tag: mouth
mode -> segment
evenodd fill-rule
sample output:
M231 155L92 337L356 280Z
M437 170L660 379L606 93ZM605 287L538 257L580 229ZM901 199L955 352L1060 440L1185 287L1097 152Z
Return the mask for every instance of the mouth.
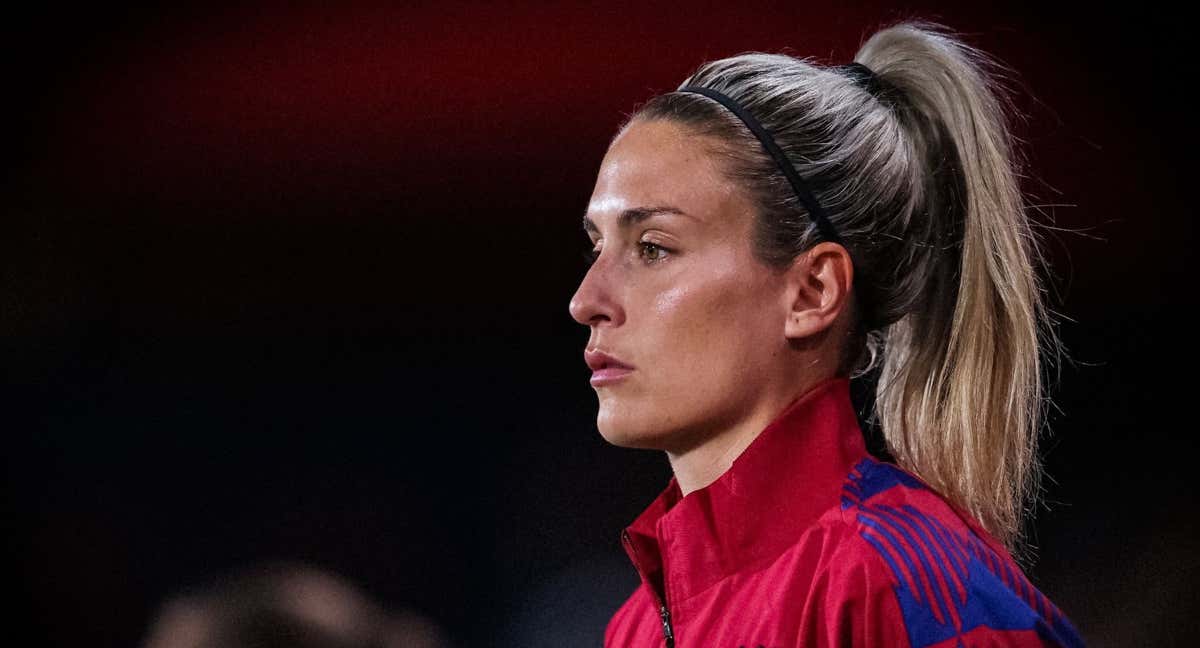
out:
M634 367L606 353L599 351L584 351L585 361L593 372L590 382L594 387L604 386L614 384L624 379L634 371Z
M611 385L623 380L634 371L630 368L611 366L613 367L602 368L594 371L590 380L590 384L595 387Z

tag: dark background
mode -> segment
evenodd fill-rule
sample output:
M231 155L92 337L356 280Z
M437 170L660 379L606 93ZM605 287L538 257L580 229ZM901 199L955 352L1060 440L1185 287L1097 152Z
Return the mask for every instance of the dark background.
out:
M10 636L33 632L33 645L135 646L164 598L232 569L271 559L297 559L344 574L388 606L411 608L439 622L460 646L598 645L604 622L637 581L617 542L618 532L659 492L670 472L661 454L609 448L594 429L595 399L581 355L588 332L569 318L566 304L583 273L580 219L608 139L637 102L672 88L702 61L751 50L782 51L844 64L876 25L907 16L939 20L1018 70L1019 134L1031 160L1026 182L1054 269L1051 293L1072 362L1063 366L1043 452L1049 473L1033 539L1038 557L1029 574L1095 645L1183 645L1196 638L1198 579L1190 384L1192 279L1195 104L1183 94L1194 78L1182 22L1139 3L1110 13L1051 4L965 9L957 3L697 3L686 6L435 3L406 8L371 6L135 9L55 7L10 15L2 27L4 103L0 324L6 556L12 560Z

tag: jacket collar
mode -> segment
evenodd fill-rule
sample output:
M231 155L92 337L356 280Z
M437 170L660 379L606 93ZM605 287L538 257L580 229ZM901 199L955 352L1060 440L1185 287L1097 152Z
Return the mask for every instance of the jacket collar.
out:
M838 504L841 484L854 465L868 455L849 394L849 378L835 377L818 384L792 402L753 441L722 476L708 486L683 496L674 476L666 488L622 534L623 544L641 577L662 602L665 594L672 606L704 590L729 575L766 564L787 549L826 511Z

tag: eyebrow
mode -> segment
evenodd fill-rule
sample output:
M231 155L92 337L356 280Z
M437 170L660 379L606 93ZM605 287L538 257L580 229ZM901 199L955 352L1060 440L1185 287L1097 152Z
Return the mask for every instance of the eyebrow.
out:
M626 209L618 216L618 227L622 229L626 228L660 214L689 215L682 210L671 206L654 206L652 207L642 207ZM584 232L599 234L599 229L591 218L585 214L582 219Z

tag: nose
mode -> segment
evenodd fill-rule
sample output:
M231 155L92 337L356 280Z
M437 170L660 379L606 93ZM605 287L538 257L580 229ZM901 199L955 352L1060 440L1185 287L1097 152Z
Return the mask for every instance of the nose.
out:
M611 269L602 252L601 258L597 258L588 270L569 303L569 312L574 320L585 326L595 326L605 321L618 326L623 319L623 312L616 297Z

